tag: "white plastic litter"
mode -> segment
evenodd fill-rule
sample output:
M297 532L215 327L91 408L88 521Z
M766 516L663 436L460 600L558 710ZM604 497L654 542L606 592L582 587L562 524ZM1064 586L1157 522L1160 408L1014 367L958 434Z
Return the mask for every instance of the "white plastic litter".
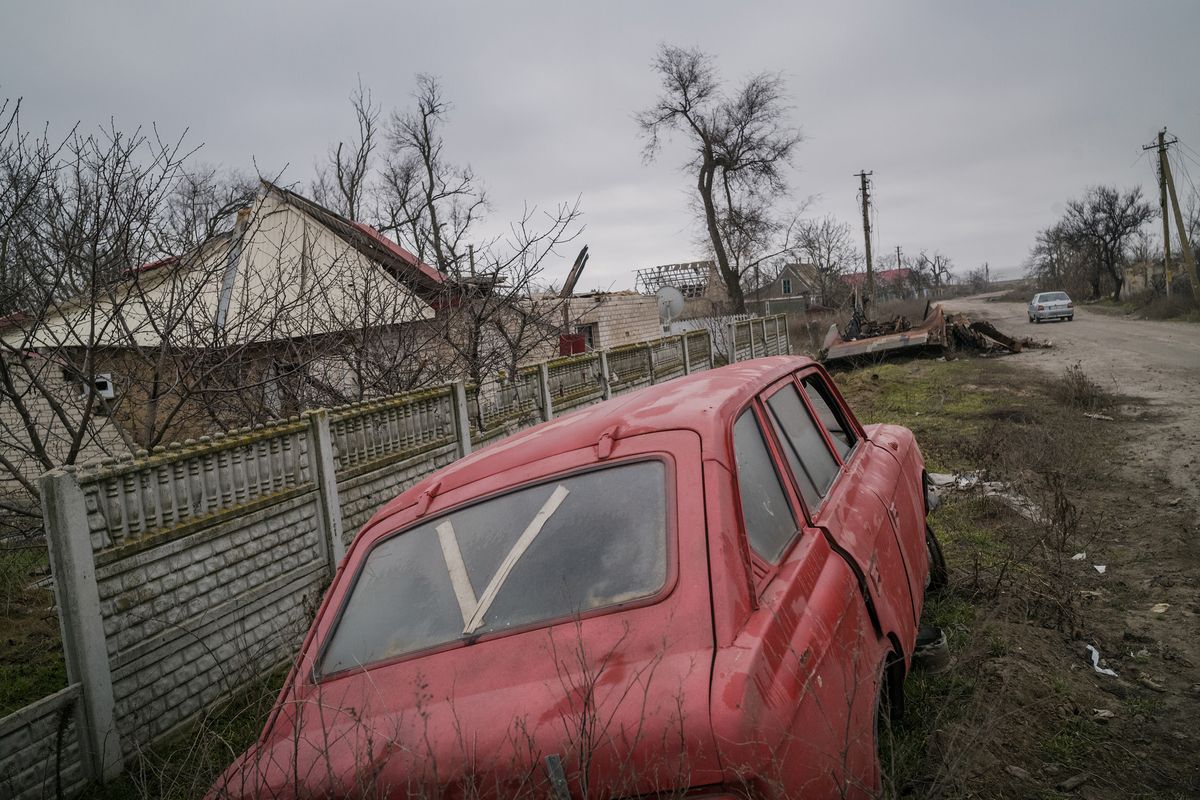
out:
M1100 652L1090 644L1085 647L1090 653L1093 666L1096 673L1113 677L1118 677L1114 670L1107 668L1103 668L1099 666L1100 658Z
M1169 609L1170 605L1164 602L1165 603L1158 603L1151 607L1151 612L1156 614L1160 614L1164 613Z
M1072 560L1080 561L1086 558L1086 552L1079 552L1072 556Z
M1095 569L1098 573L1103 575L1106 571L1106 565L1093 565Z

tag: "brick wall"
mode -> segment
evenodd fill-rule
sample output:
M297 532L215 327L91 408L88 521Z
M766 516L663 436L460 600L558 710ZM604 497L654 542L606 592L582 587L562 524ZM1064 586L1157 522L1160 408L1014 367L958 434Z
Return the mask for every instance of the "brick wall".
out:
M12 397L0 399L0 448L19 474L33 483L46 468L34 455L32 442L22 412L28 415L40 441L52 461L58 465L65 461L83 416L79 385L62 379L57 367L35 357L17 359L6 355L7 371L13 383ZM103 415L94 415L85 429L77 460L87 461L127 449L114 425ZM23 502L30 494L9 469L0 469L0 495ZM71 422L67 426L56 414L47 397L49 392ZM20 397L20 407L13 401L13 397ZM34 379L45 389L40 389L33 385Z
M616 293L599 293L570 298L570 315L580 325L594 324L596 329L595 349L608 349L629 343L645 341L662 337L656 297L630 292Z

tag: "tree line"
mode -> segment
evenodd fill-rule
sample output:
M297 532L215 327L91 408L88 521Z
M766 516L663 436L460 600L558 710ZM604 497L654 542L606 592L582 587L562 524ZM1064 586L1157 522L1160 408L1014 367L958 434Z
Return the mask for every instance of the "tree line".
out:
M1140 186L1123 190L1111 185L1097 185L1086 189L1082 196L1068 201L1065 212L1059 220L1038 232L1026 263L1026 273L1042 289L1063 289L1077 296L1098 299L1106 295L1119 302L1126 293L1126 268L1138 264L1156 267L1163 263L1162 241L1146 230L1147 224L1159 217L1160 210L1144 199ZM1185 222L1187 239L1194 252L1200 252L1200 198L1194 192L1189 201ZM1165 276L1160 269L1151 269L1148 279L1148 290L1159 295L1166 292ZM1177 264L1171 288L1188 293L1189 275Z

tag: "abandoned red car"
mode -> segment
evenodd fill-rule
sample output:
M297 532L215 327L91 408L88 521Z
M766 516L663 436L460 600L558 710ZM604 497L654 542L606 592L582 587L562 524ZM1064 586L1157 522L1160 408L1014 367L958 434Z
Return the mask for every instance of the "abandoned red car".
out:
M922 457L909 430L888 425L860 426L821 367L804 357L775 357L749 361L653 386L531 428L439 470L383 507L359 533L332 582L261 739L213 786L213 797L547 797L560 798L695 797L868 797L879 790L878 715L899 710L902 682L912 659L925 592L945 567L925 520L929 505Z

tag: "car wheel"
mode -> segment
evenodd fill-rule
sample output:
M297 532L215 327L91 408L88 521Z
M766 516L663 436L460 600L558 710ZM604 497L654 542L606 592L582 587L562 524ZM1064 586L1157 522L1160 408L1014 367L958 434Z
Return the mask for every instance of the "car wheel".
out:
M1067 321L1073 321L1073 315L1066 317Z
M903 720L904 710L904 693L905 663L903 657L894 650L888 654L882 667L877 695L873 722L876 757L877 779L882 789L883 746L885 731L891 731L894 725Z
M1032 315L1028 316L1028 322L1032 324L1035 321L1033 317L1031 316Z
M930 576L927 591L935 593L944 589L948 582L948 569L941 546L930 526L926 524L926 543L930 568Z

